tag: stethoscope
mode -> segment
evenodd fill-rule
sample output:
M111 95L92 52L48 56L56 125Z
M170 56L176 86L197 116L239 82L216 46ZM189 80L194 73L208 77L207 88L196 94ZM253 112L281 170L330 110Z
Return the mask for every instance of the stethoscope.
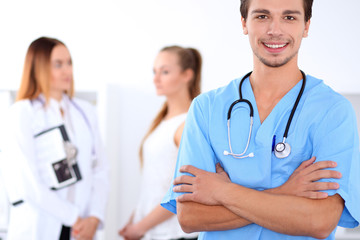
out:
M228 143L230 152L225 150L222 154L232 156L235 158L240 159L248 157L254 157L254 153L252 152L246 155L245 155L249 146L252 131L253 123L253 107L250 101L243 99L242 94L242 85L245 79L250 76L252 72L247 73L241 80L239 86L239 94L240 98L232 103L228 109L227 118ZM242 102L245 103L249 106L250 116L250 123L248 139L245 148L243 152L238 154L233 152L231 143L230 128L230 124L231 114L233 107L237 104ZM286 142L290 125L299 102L304 90L306 82L306 76L303 71L300 70L303 77L302 85L289 117L285 130L283 137L283 141L276 144L273 148L274 153L277 158L285 158L289 156L291 152L291 148L290 144Z
M94 139L94 136L90 122L88 118L85 113L79 105L71 99L68 99L71 101L69 101L81 115L83 118L89 130L91 135L92 135L92 139ZM74 153L76 157L77 151L78 150L71 147L65 146L66 151L71 151L71 153L69 152L70 155L74 155ZM44 106L46 105L45 100L40 97L35 98L37 99L32 99L38 101ZM94 144L92 144L92 148L91 153L92 151L92 156L95 156L96 154L96 150Z

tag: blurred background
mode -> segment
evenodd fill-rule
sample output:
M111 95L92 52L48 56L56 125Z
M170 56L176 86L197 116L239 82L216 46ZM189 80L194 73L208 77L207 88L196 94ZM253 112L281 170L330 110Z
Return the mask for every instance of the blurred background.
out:
M105 227L98 235L99 239L121 239L117 235L118 229L124 225L136 203L139 180L139 170L138 149L142 138L163 101L161 97L156 96L152 81L152 70L154 58L162 47L175 44L199 49L203 58L203 69L202 88L203 92L225 85L231 80L239 77L252 69L252 54L247 37L242 34L239 9L240 0L220 0L101 0L65 0L61 1L45 0L13 0L0 2L0 86L0 109L2 113L13 101L16 90L19 86L26 50L32 41L41 36L58 38L66 44L69 49L73 59L75 87L80 97L88 100L97 106L102 135L111 167L111 190ZM315 0L313 8L313 16L308 39L304 39L299 53L299 67L307 73L322 79L332 88L348 97L360 117L360 49L359 45L360 33L358 13L360 6L360 0ZM8 214L7 199L0 182L0 235L5 239ZM339 229L337 239L360 239L360 230L347 230Z

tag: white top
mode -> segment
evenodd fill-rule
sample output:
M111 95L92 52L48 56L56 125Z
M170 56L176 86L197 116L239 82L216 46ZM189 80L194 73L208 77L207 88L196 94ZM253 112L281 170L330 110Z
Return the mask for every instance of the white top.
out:
M138 222L151 212L156 206L159 206L162 199L165 195L172 181L177 158L178 148L175 143L174 139L176 131L185 120L186 118L186 114L181 114L170 119L162 121L159 125L148 137L145 141L143 147L143 163L141 187L139 200L134 217L134 223ZM197 236L196 232L192 234L187 234L182 231L176 216L174 214L171 218L149 230L144 237L144 239L163 239L186 238L192 238Z
M28 100L19 101L11 106L6 116L6 123L3 127L0 147L2 151L1 169L10 202L22 200L25 202L11 208L8 235L8 239L34 239L38 240L59 239L62 225L73 226L78 216L82 217L95 216L103 223L109 188L108 165L102 149L94 108L89 103L75 98L71 100L64 94L62 102L50 99L48 105L44 106L45 100L41 94L38 99L32 101ZM70 141L78 148L77 161L83 179L71 186L56 191L50 190L49 181L49 172L44 170L44 163L39 161L36 156L42 150L37 148L34 136L38 133L61 124L65 125ZM64 110L64 118L61 114L60 107Z

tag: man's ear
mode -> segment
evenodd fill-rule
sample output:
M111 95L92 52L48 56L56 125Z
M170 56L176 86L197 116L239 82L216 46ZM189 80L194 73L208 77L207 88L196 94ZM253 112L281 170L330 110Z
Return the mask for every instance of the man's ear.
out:
M310 18L305 24L305 29L303 34L303 38L309 37L308 36L308 35L310 24Z
M247 26L246 25L246 21L244 17L241 17L241 21L243 30L243 34L246 35L248 34Z

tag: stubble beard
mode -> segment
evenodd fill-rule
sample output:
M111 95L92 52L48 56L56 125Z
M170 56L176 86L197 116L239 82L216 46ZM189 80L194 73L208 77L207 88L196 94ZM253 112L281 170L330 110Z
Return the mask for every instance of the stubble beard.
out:
M268 67L275 68L281 67L288 63L291 60L298 54L298 51L295 52L295 53L290 56L285 58L286 59L282 59L271 61L267 59L266 59L256 52L254 52L255 55L260 61L261 62Z

